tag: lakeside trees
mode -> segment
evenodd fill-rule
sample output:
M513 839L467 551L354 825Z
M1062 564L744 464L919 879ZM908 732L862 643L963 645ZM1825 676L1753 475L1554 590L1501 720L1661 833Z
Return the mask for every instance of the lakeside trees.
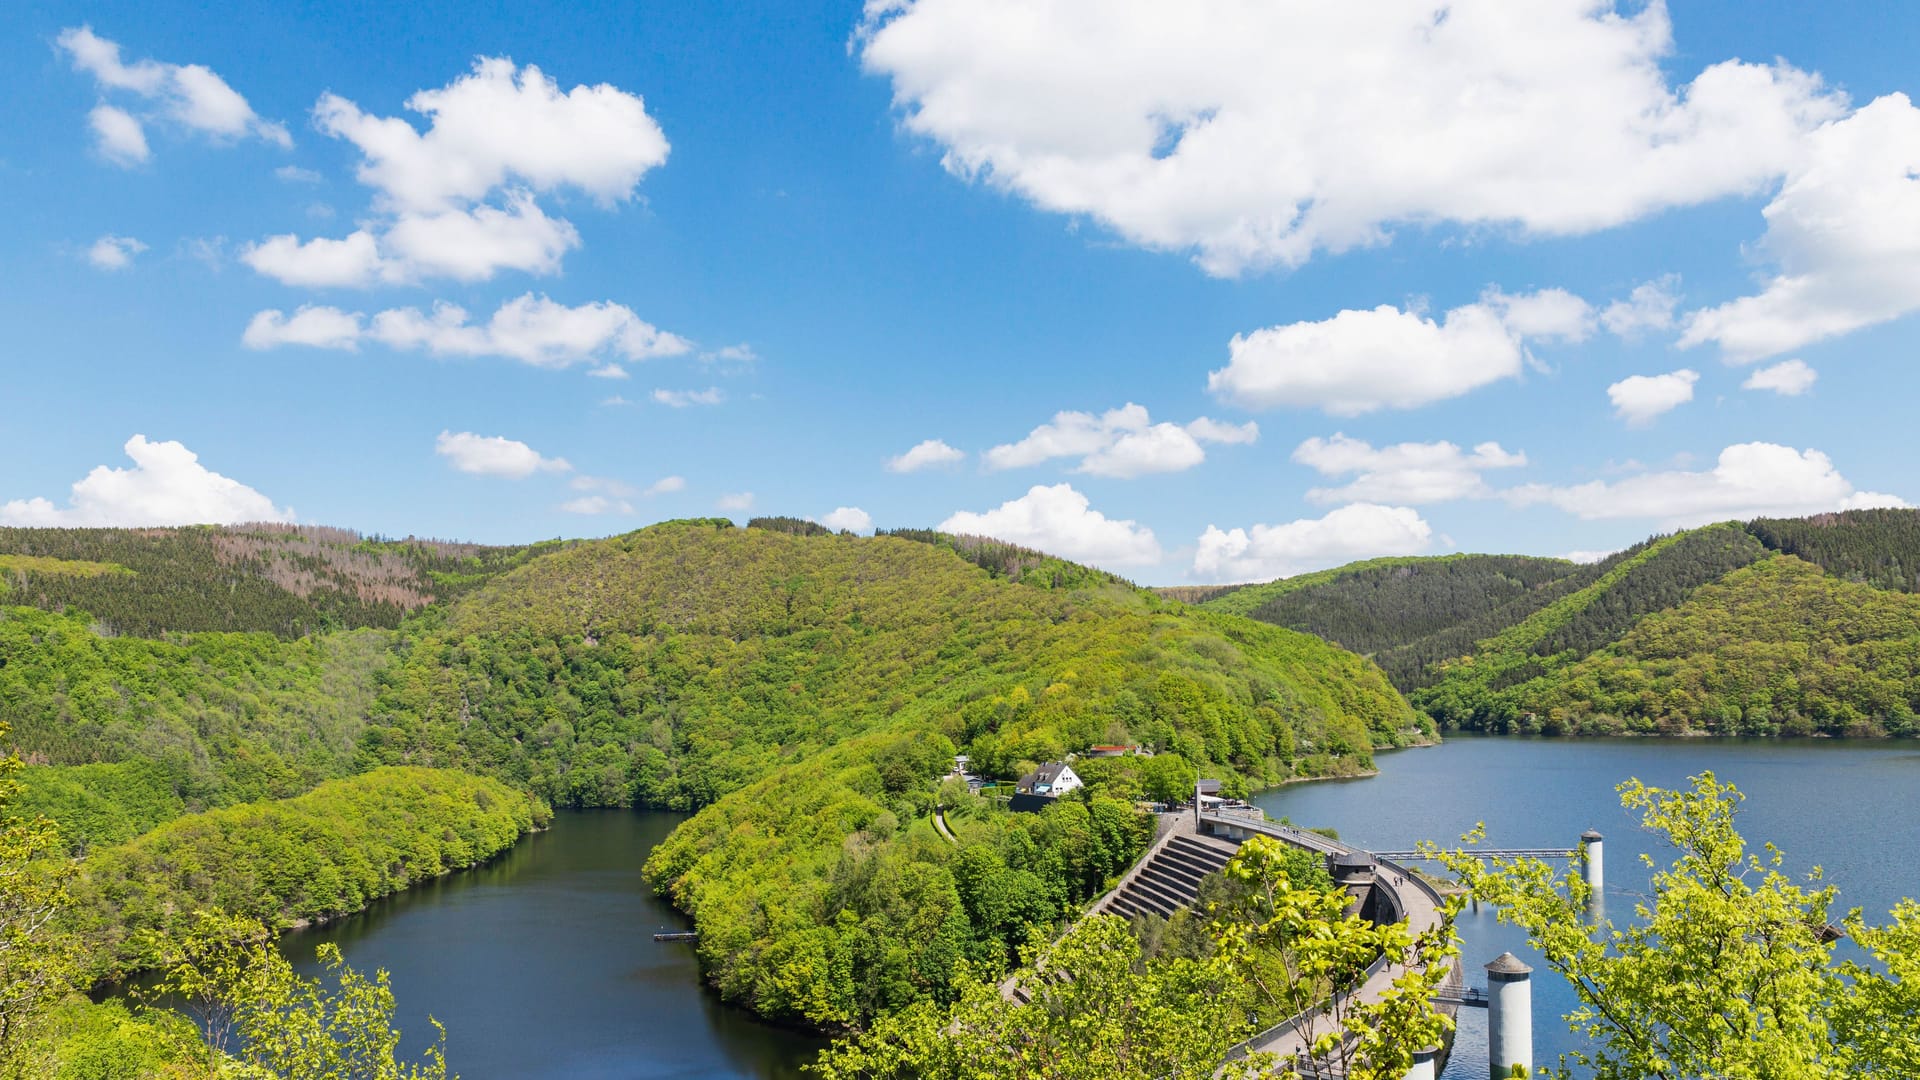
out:
M1857 908L1842 917L1844 929L1873 959L1838 959L1829 921L1837 890L1814 874L1804 885L1780 872L1781 854L1769 844L1764 855L1750 851L1733 824L1741 794L1708 771L1683 790L1665 790L1630 781L1620 786L1622 804L1641 813L1643 825L1677 849L1672 862L1654 872L1651 895L1635 904L1635 922L1623 927L1587 916L1588 890L1576 867L1561 878L1539 860L1479 859L1470 848L1438 854L1476 898L1496 906L1501 920L1522 927L1552 970L1569 979L1581 1004L1566 1020L1590 1041L1564 1056L1554 1076L1605 1080L1677 1079L1703 1076L1804 1078L1914 1075L1920 1048L1920 907L1910 900L1897 905L1887 926L1870 925Z
M1371 962L1384 955L1400 974L1393 989L1377 1002L1347 1002L1309 1033L1317 1051L1338 1061L1344 1075L1360 1080L1402 1080L1416 1051L1439 1042L1450 1024L1429 1005L1452 957L1451 921L1416 939L1402 923L1378 927L1343 913L1346 895L1276 842L1257 836L1229 864L1202 934L1185 947L1145 952L1133 929L1118 917L1103 915L1082 919L1051 945L1037 932L1024 951L1020 983L1029 1000L1004 997L990 980L964 979L951 1006L922 1002L881 1017L866 1032L837 1041L814 1068L826 1080L1199 1080L1214 1076L1298 1080L1291 1063L1257 1053L1229 1058L1229 1053L1264 1020L1295 1015L1359 984ZM1334 1025L1358 1038L1342 1039Z
M112 998L96 1004L83 994L100 970L97 946L73 920L93 883L52 822L42 816L21 817L11 805L19 790L17 757L0 756L0 1077L12 1080L118 1080L163 1076L179 1080L319 1080L349 1076L371 1080L448 1080L442 1046L430 1047L422 1064L406 1065L397 1060L399 1033L391 1026L395 1002L384 970L369 977L350 969L332 946L321 947L328 980L300 978L273 946L273 930L244 916L198 910L163 928L142 930L143 946L163 975L154 997L171 994L198 1005L211 1037L169 1010ZM218 874L224 868L217 860L204 867L189 855L187 863ZM297 852L297 841L288 841L281 853Z

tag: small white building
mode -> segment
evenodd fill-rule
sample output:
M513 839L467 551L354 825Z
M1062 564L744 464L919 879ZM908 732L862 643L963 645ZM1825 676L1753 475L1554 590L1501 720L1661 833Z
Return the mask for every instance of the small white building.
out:
M1082 781L1065 761L1047 762L1020 780L1016 789L1019 793L1057 797L1084 786Z

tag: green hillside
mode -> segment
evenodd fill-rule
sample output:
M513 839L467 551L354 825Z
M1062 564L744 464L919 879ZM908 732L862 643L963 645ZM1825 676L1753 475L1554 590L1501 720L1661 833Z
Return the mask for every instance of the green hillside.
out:
M1889 615L1856 641L1821 615L1821 604L1854 603L1878 613L1903 603L1920 565L1920 511L1877 510L1715 525L1652 539L1588 567L1527 557L1467 555L1422 559L1383 559L1233 591L1203 604L1314 633L1371 656L1415 704L1446 727L1499 731L1692 731L1751 734L1803 733L1854 734L1909 733L1919 700L1899 667L1920 656L1920 645ZM1790 685L1759 696L1706 656L1681 664L1663 651L1675 640L1705 639L1726 622L1727 596L1740 598L1739 620L1759 620L1771 609L1773 624L1754 628L1753 642L1796 643L1805 653L1791 666ZM1651 689L1620 674L1662 672ZM1664 697L1659 701L1627 694L1627 684Z
M700 811L656 854L649 873L700 925L702 963L723 995L773 1017L828 1027L851 1024L918 999L950 997L962 959L985 973L1006 964L1031 927L1060 921L1131 863L1152 835L1134 800L1176 796L1204 773L1235 793L1301 776L1348 775L1368 769L1374 749L1432 738L1432 728L1368 661L1305 634L1164 601L1111 575L999 541L914 530L863 539L785 518L741 530L720 519L670 523L608 540L507 550L368 541L338 530L59 530L7 533L0 629L0 713L8 747L30 763L13 814L47 814L85 854L84 932L106 962L138 963L132 931L176 932L179 913L207 905L283 923L345 912L420 876L486 856L521 832L540 806L657 806ZM1031 816L941 785L957 751L971 754L975 771L1003 779L1095 743L1146 744L1155 756L1084 763L1089 794ZM942 802L957 844L934 833L929 815Z
M397 627L407 612L454 597L560 544L496 547L413 539L397 541L365 538L348 530L319 527L253 524L235 526L137 529L0 528L0 603L87 613L112 633L149 636L181 631L256 631L288 638L334 629Z
M1173 605L1097 572L1006 560L966 541L818 535L697 522L661 526L546 556L476 591L401 646L402 658L386 671L361 748L365 762L435 764L503 776L563 805L641 804L703 809L657 852L649 872L700 924L702 959L720 992L767 1015L820 1024L846 1024L919 997L948 995L958 958L1002 965L1030 922L1057 919L1131 861L1147 838L1127 802L1148 784L1132 761L1101 776L1095 799L1034 816L993 813L960 794L959 846L940 840L927 819L955 751L970 753L976 770L1010 780L1032 764L1101 742L1143 743L1240 791L1295 776L1349 773L1369 766L1372 750L1431 734L1372 664L1302 634ZM980 894L980 874L1006 885Z
M1839 580L1794 556L1775 554L1698 589L1684 602L1641 619L1618 639L1553 673L1500 689L1494 698L1499 717L1535 716L1532 726L1551 731L1871 736L1920 734L1920 596ZM1451 680L1441 681L1429 705L1438 709Z

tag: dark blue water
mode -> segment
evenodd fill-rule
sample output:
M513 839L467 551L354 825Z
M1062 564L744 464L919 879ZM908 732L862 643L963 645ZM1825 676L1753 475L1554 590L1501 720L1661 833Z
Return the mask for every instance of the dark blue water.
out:
M414 889L333 926L287 936L284 948L310 972L313 946L332 940L355 967L389 969L409 1047L422 1046L429 1011L447 1024L449 1065L468 1080L568 1078L796 1078L820 1046L815 1040L761 1024L703 990L690 947L652 942L654 931L684 928L683 920L647 889L639 870L651 849L681 820L676 814L605 811L559 814L552 830L529 838L486 867ZM1619 805L1613 786L1631 776L1669 788L1708 768L1748 794L1740 825L1750 841L1774 840L1799 872L1819 863L1842 889L1841 903L1881 916L1898 897L1920 894L1920 865L1906 858L1920 810L1920 747L1904 744L1674 740L1516 740L1461 737L1444 745L1380 755L1375 778L1288 786L1256 798L1271 816L1338 828L1344 840L1379 849L1410 848L1421 840L1449 843L1483 820L1493 846L1572 847L1587 827L1607 835L1608 913L1625 920L1648 879L1636 856L1654 848ZM1527 952L1522 936L1484 912L1463 916L1464 959L1480 985L1479 966L1506 949L1535 964L1536 1064L1550 1063L1571 1041L1559 1017L1574 1005L1570 990ZM1479 1079L1485 1075L1485 1013L1464 1009L1458 1048L1446 1077Z
M425 1045L429 1012L446 1025L448 1066L467 1080L542 1080L546 1078L797 1078L819 1048L816 1040L762 1024L703 991L691 946L653 942L654 931L686 929L685 921L647 887L639 871L648 854L683 818L672 813L560 812L551 830L529 837L489 865L405 892L337 924L284 936L281 947L304 973L314 974L314 946L331 941L358 970L388 969L400 1005L398 1021L410 1053Z
M1614 785L1632 777L1660 787L1682 787L1691 775L1710 769L1747 795L1737 820L1752 849L1769 839L1785 852L1787 871L1802 874L1817 864L1840 889L1839 909L1857 905L1878 922L1900 897L1920 895L1920 865L1910 858L1914 821L1920 817L1920 747L1904 743L1836 743L1831 741L1533 740L1457 737L1440 746L1379 754L1377 778L1286 786L1253 799L1273 817L1289 817L1297 824L1335 827L1345 841L1380 850L1408 849L1425 840L1451 844L1478 822L1486 822L1488 847L1575 847L1581 831L1594 827L1605 835L1606 913L1617 922L1631 919L1635 899L1648 889L1649 874L1638 857L1648 852L1664 865L1670 858L1619 804ZM1561 1017L1577 1004L1569 987L1525 947L1524 936L1485 911L1462 914L1463 961L1474 985L1485 985L1481 965L1507 949L1534 966L1535 1064L1549 1064L1574 1043ZM1450 1080L1486 1077L1485 1012L1463 1011L1455 1055L1445 1075Z

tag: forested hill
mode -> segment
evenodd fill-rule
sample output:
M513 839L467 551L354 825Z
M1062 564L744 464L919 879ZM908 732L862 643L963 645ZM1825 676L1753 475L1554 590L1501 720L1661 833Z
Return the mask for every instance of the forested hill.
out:
M34 606L51 612L84 611L112 633L153 637L172 631L260 631L291 639L323 630L397 626L407 612L461 595L494 576L561 544L496 547L421 539L385 540L335 528L264 523L248 525L137 529L0 528L0 604Z
M702 963L724 995L768 1015L833 1027L953 990L963 958L982 973L1005 965L1031 926L1065 918L1136 857L1152 833L1135 800L1178 797L1206 774L1234 793L1292 778L1363 772L1376 749L1431 738L1432 730L1371 662L1309 635L1172 603L1099 571L996 541L915 530L871 537L836 534L788 518L740 529L721 519L667 523L606 540L518 549L463 549L306 529L14 532L0 611L0 722L12 725L8 748L30 762L18 810L49 814L88 855L95 940L217 898L258 894L247 909L279 921L340 914L395 883L375 874L364 888L259 890L250 874L271 863L313 865L344 881L390 861L351 820L330 831L288 824L430 802L433 813L382 819L490 836L483 854L538 819L535 803L504 805L497 790L445 778L481 778L562 806L648 805L698 811L660 851L649 872L698 922ZM1154 754L1078 762L1087 794L1036 814L1011 814L942 781L962 751L975 772L1000 780L1097 743L1141 744ZM145 892L107 870L177 849L195 853ZM942 801L956 841L936 835L929 819Z
M1908 613L1920 608L1920 510L1873 510L1717 525L1652 539L1592 565L1516 556L1467 555L1379 560L1227 592L1202 604L1319 635L1371 656L1415 703L1446 726L1503 731L1696 731L1751 734L1911 734L1920 702L1920 639L1906 629ZM1874 618L1834 619L1840 605ZM1735 645L1772 645L1764 659ZM1728 667L1733 654L1746 657L1743 671Z

